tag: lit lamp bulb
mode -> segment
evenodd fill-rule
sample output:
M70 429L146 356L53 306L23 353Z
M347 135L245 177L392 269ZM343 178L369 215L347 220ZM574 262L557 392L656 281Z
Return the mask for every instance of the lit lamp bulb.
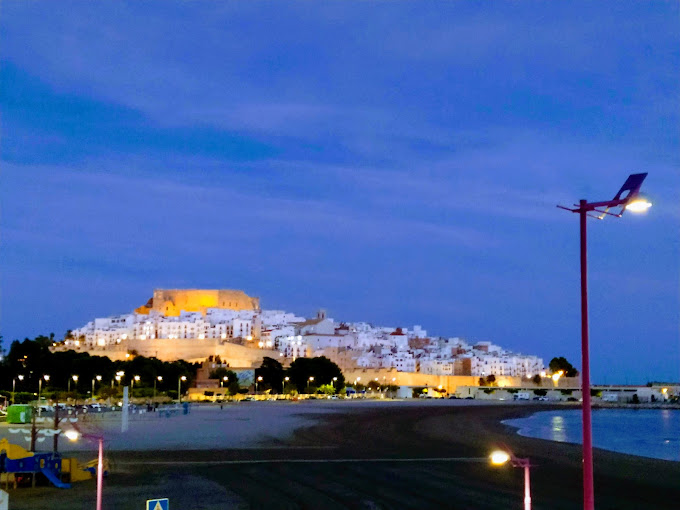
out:
M498 450L493 452L490 457L491 463L495 465L502 465L510 460L510 456L507 452Z
M625 209L636 213L644 212L652 206L651 202L642 196L638 195L638 196L627 204L626 203Z
M69 440L74 441L75 441L79 438L80 434L75 430L69 430L64 433L64 434Z

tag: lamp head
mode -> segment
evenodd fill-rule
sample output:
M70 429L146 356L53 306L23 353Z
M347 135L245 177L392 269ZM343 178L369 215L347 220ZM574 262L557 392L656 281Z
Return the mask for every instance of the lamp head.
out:
M64 433L64 434L68 439L72 441L76 441L80 436L80 434L75 430L69 430Z
M653 204L642 195L637 195L636 197L625 205L625 210L627 210L635 213L639 213L647 211Z
M509 453L505 451L501 450L493 451L490 456L490 460L493 465L502 465L508 462L511 457Z
M181 376L180 379L182 381L186 381L187 379L187 377L185 376Z

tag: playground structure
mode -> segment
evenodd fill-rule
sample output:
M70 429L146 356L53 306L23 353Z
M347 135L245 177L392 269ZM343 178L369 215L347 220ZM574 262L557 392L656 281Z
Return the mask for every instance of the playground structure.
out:
M96 471L96 460L83 465L79 464L78 460L74 458L63 458L60 453L43 453L31 452L18 445L12 444L4 437L0 442L0 487L4 481L5 490L9 489L11 483L15 489L22 478L30 478L32 487L36 485L37 475L42 474L54 487L66 489L71 487L71 482L77 482L91 479ZM104 470L105 474L107 470L106 464ZM68 478L68 482L63 480Z

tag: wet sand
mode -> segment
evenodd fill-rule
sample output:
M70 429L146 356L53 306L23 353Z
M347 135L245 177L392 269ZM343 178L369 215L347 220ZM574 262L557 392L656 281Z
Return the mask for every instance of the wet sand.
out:
M264 438L266 444L245 443L236 448L110 452L112 475L105 481L104 509L143 509L146 498L169 497L172 509L257 509L261 508L368 509L440 508L469 509L522 509L523 474L521 469L490 467L487 462L463 459L485 458L496 445L506 444L520 457L529 457L534 465L531 472L533 509L579 509L582 505L580 446L522 437L500 421L555 407L544 405L480 405L463 401L358 404L341 402L300 403L297 408L307 421L315 416L317 423L280 436ZM600 510L677 509L680 501L680 463L656 460L597 450L595 456L596 507ZM11 491L9 509L93 509L96 488L93 481L76 484L72 490L48 488ZM287 404L254 402L247 412L254 417L271 411L266 406ZM200 438L200 428L191 433Z

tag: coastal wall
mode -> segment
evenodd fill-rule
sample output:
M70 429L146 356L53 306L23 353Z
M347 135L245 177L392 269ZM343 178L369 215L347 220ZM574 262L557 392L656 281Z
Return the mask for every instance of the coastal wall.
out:
M467 376L433 375L411 372L399 372L393 369L355 369L342 372L347 383L359 382L365 384L376 380L383 385L390 384L400 386L441 388L447 393L455 393L457 386L479 386L479 376ZM522 387L551 389L556 388L580 388L580 378L562 378L556 383L549 378L543 378L541 385L537 385L531 380L519 377L501 376L496 376L496 387Z

